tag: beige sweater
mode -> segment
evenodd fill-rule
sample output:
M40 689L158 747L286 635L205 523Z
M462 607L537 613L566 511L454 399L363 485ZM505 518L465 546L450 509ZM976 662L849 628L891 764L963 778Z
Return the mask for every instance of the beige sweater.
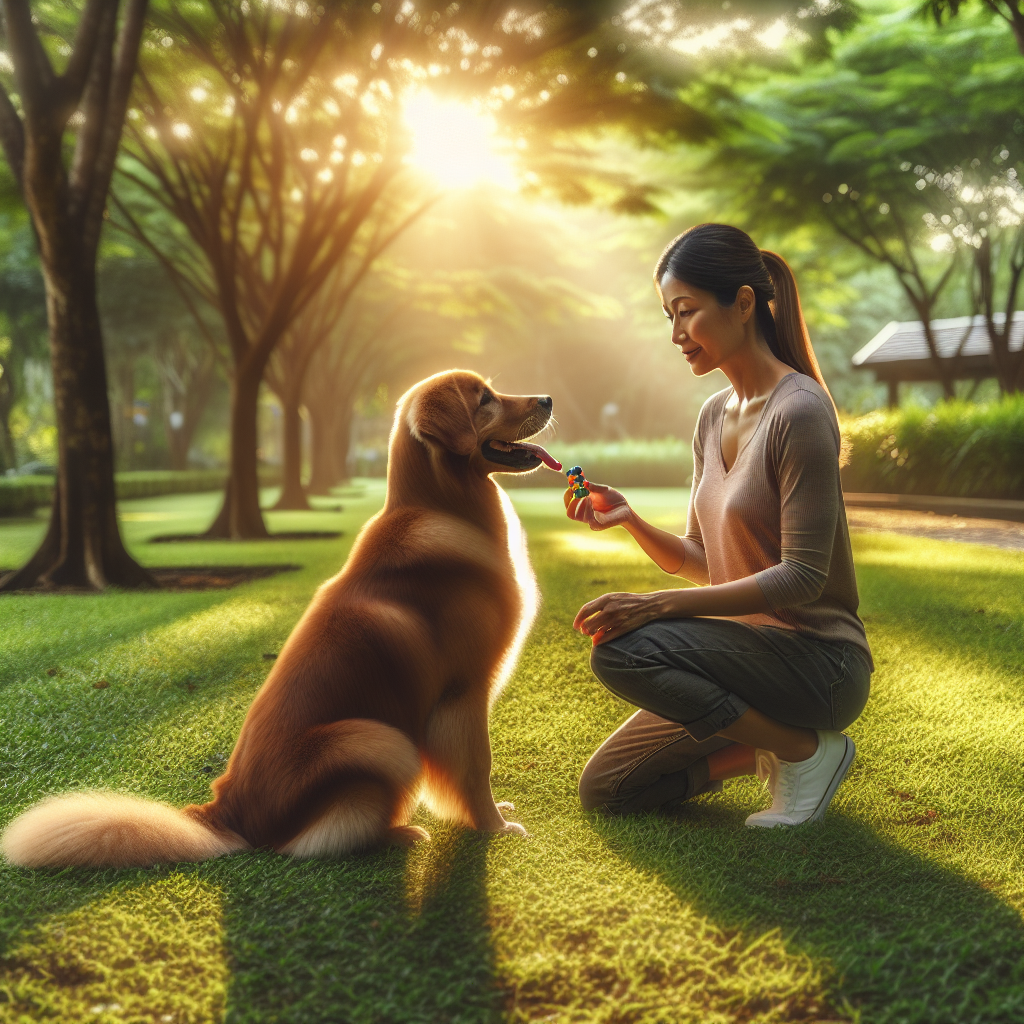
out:
M686 560L679 574L698 584L718 584L755 576L772 611L737 617L742 621L795 631L817 640L854 643L871 656L864 629L857 612L859 600L839 473L840 432L832 402L814 378L793 372L780 381L765 404L755 431L727 472L721 453L721 435L725 407L733 388L726 389L708 399L700 413L693 441L694 471L685 538Z

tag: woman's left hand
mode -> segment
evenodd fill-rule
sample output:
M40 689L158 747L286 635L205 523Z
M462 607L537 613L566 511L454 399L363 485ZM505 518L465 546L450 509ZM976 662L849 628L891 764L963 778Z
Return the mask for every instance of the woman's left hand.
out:
M661 616L656 594L608 593L585 604L578 612L573 623L573 628L592 638L595 646L634 630Z

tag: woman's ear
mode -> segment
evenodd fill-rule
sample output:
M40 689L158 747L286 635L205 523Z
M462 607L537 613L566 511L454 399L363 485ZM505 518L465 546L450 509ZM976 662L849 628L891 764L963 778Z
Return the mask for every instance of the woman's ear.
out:
M472 453L477 444L477 435L468 405L461 389L453 378L443 378L418 393L410 404L406 419L411 434L420 442L438 445L458 455L467 456Z
M743 323L747 322L753 314L756 304L756 297L752 288L748 285L744 285L739 288L735 302L737 310Z

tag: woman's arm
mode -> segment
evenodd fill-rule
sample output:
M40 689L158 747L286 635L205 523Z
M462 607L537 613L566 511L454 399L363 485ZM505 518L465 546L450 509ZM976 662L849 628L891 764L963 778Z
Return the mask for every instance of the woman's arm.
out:
M608 486L587 482L591 495L581 499L574 498L568 488L564 495L567 517L586 523L594 530L598 531L621 525L630 533L648 556L666 573L679 576L700 584L707 582L707 563L703 547L688 537L681 537L653 526L641 518L629 505L624 495Z
M653 620L702 616L726 616L731 617L767 612L771 610L755 575L739 580L707 587L661 591L646 594L618 593L606 594L584 605L577 614L572 627L594 638L595 645L634 630Z

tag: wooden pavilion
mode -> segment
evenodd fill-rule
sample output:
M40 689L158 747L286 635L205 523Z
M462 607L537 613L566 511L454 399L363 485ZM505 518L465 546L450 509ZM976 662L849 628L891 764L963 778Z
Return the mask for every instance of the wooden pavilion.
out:
M900 382L938 381L942 379L929 351L922 323L892 321L852 357L852 368L873 370L877 380L886 382L889 390L889 405L898 405L898 386ZM984 316L978 316L932 320L932 329L939 356L946 364L953 379L978 381L996 376ZM1012 319L1009 351L1020 353L1024 344L1024 312L1015 312ZM1005 320L1005 315L997 312L994 319L1001 327Z

